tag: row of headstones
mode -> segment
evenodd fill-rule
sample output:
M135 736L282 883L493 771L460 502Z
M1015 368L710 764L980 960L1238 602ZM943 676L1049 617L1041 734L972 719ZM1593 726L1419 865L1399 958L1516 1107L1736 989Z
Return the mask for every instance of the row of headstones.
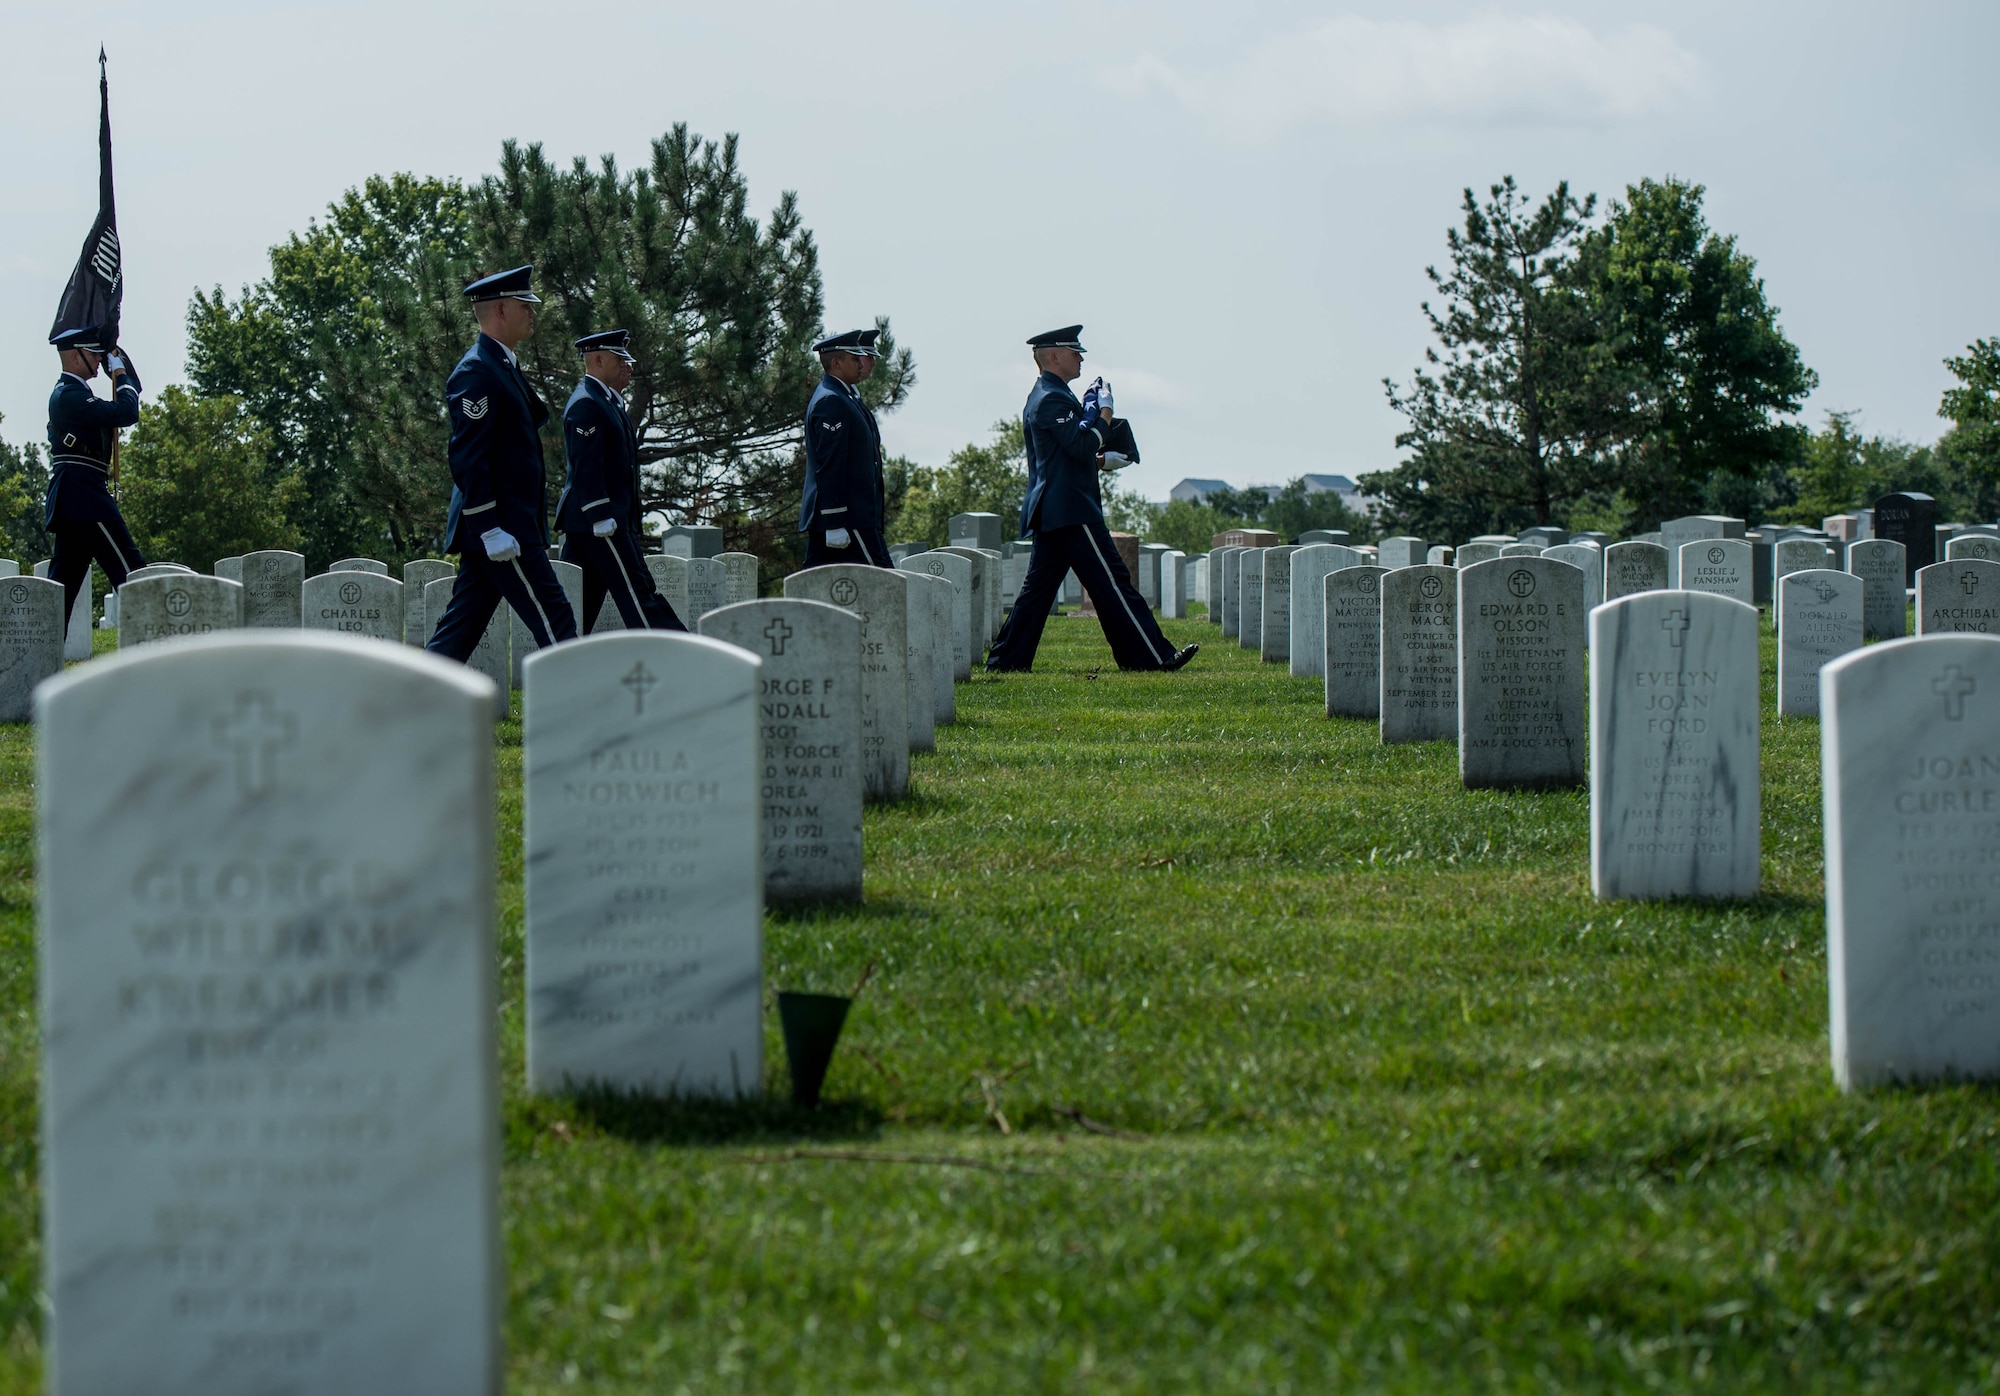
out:
M52 1391L497 1391L500 1272L492 681L429 656L340 634L241 630L127 653L45 684L38 695L45 1244ZM835 861L859 884L865 610L775 597L728 606L701 617L702 634L607 634L533 655L524 676L527 1060L532 1088L736 1096L763 1089L763 903L822 894ZM874 601L937 589L885 573L867 593Z

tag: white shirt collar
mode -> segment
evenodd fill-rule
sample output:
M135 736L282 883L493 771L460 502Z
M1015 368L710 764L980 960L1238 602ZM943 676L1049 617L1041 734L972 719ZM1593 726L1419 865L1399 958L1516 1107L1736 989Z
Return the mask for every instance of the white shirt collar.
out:
M496 345L511 365L518 367L518 362L515 352L502 342L482 331L482 336L488 339Z
M595 382L622 408L626 406L623 397L617 390L610 389L609 386L592 374L586 373L586 377Z

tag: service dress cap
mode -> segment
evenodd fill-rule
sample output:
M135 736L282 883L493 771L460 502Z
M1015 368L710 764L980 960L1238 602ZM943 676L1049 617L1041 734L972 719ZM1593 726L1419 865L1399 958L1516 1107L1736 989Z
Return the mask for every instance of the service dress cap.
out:
M812 346L815 353L831 350L841 350L859 355L876 356L875 341L881 331L871 328L846 331L827 336Z
M623 329L615 329L586 335L573 341L573 347L581 354L596 352L610 352L630 363L634 360L629 350L630 332Z
M1086 352L1080 341L1082 324L1074 324L1033 336L1026 341L1031 348L1050 348L1055 347L1075 349L1079 352Z
M468 299L477 302L511 298L538 305L541 299L531 292L533 265L529 264L478 279L463 288L463 293Z
M104 347L101 342L100 328L96 326L83 326L63 330L53 335L49 341L52 346L62 350L78 349L104 353Z

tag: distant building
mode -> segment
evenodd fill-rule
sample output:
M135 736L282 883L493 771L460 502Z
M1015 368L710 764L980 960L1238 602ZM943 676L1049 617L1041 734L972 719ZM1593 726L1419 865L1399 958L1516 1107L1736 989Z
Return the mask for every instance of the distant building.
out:
M1210 495L1218 491L1230 488L1224 480L1186 478L1171 488L1169 500L1185 500L1198 505L1205 503Z
M1333 474L1307 474L1302 477L1307 493L1333 492L1338 495L1344 507L1357 514L1367 516L1373 513L1376 501L1364 495L1354 481L1345 475Z

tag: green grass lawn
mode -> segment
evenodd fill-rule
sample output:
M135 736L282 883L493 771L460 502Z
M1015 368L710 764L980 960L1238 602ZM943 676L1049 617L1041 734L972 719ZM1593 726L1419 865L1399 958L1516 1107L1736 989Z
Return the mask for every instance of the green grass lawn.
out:
M2000 1390L2000 1092L1968 1087L1841 1097L1828 1073L1817 724L1772 714L1772 641L1765 641L1764 897L1728 906L1598 904L1589 897L1586 795L1463 792L1450 744L1381 748L1373 723L1325 719L1317 682L1287 678L1196 621L1166 627L1203 654L1181 675L1119 674L1093 622L1052 620L1036 674L961 685L958 723L913 763L911 799L867 814L867 904L857 909L769 917L767 987L845 991L874 963L816 1115L791 1111L774 1015L768 1028L767 1103L696 1108L528 1098L522 1079L519 724L500 732L507 1348L512 1392L1715 1390L1939 1392ZM0 1391L31 1391L38 1380L31 743L19 727L0 730Z

